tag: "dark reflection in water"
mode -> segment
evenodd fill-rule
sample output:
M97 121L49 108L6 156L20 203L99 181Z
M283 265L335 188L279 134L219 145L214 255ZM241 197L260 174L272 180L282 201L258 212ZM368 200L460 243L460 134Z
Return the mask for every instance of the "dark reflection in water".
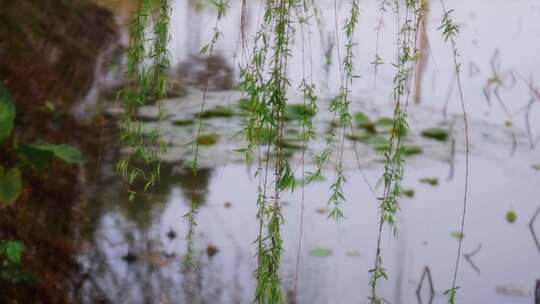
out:
M176 216L181 228L163 227L167 233L162 232L159 228L170 197L180 198L186 207L191 201L204 205L213 169L204 168L194 172L184 169L182 165L162 163L161 182L145 193L140 193L132 202L128 201L124 189L118 186L121 182L110 175L111 164L103 164L104 178L100 183L99 190L93 193L88 209L93 216L89 218L85 231L88 239L82 241L83 252L79 260L86 270L79 290L74 290L74 297L77 301L87 303L157 303L179 303L178 296L184 297L185 303L212 303L220 297L219 269L213 263L210 255L199 254L196 261L197 267L191 271L182 271L182 258L180 250L185 247L177 243L184 243L185 229L181 211Z

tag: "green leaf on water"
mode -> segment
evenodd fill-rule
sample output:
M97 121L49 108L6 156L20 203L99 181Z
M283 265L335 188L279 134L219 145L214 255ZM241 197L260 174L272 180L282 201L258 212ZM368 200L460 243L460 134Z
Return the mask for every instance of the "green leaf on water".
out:
M540 163L536 163L538 164L533 164L532 167L534 170L540 171Z
M423 130L421 133L421 135L427 138L428 138L440 141L445 141L447 140L449 135L447 130L446 129L438 128L430 128Z
M362 128L372 124L371 120L370 119L365 113L361 112L358 112L354 114L354 118L357 126Z
M346 255L349 257L361 257L361 253L359 251L355 250L351 250L351 251L346 252Z
M453 237L459 240L460 239L464 238L465 235L459 231L453 231L449 234Z
M382 117L378 119L375 124L379 127L380 127L391 130L392 129L394 124L394 120L392 118L388 117Z
M176 119L178 120L173 120L171 123L175 126L184 126L193 125L195 121L191 119Z
M509 210L506 214L505 219L506 217L506 221L510 223L514 223L517 219L517 217L518 217L516 212L512 210Z
M421 178L419 181L419 182L424 184L428 184L432 186L437 186L439 183L438 178L431 178L427 177L425 178Z
M386 152L390 149L389 148L388 140L382 136L377 135L372 137L368 140L368 144L374 149L379 152Z
M10 95L4 87L0 85L0 143L10 135L12 130L15 117L15 107L12 100Z
M228 118L233 116L236 114L233 109L227 106L219 105L217 105L217 106L211 109L205 110L200 113L196 114L196 117L201 119L222 118Z
M204 146L209 146L214 145L217 143L218 137L216 134L203 134L199 136L196 138L197 144Z
M285 113L285 120L302 120L306 118L313 117L316 115L316 111L313 109L305 105L301 104L289 104L286 106Z
M415 193L415 190L411 188L407 189L402 189L402 194L407 197L410 198L414 197Z
M404 155L409 156L416 155L424 153L423 152L422 148L416 145L410 144L405 144L407 145L403 145L402 150L404 154Z
M13 168L6 172L2 166L0 166L0 203L7 205L14 203L18 198L22 191L22 184L21 173L18 168Z
M310 251L309 254L314 257L327 257L331 255L333 253L331 249L325 248L319 247L321 248L316 248Z

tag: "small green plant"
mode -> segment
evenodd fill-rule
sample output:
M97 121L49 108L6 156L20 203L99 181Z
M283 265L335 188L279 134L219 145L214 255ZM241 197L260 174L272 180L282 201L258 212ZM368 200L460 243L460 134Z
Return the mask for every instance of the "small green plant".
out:
M9 281L13 283L18 283L31 281L35 281L35 276L22 270L22 258L23 254L26 249L23 243L19 241L7 240L0 240L0 279L3 280Z
M11 149L14 153L15 159L11 167L7 168L0 164L0 207L3 205L10 205L17 201L23 190L23 173L27 170L35 170L42 173L47 167L50 161L57 159L61 160L68 164L83 164L85 160L80 151L75 147L65 144L53 144L45 142L30 144L19 142L16 135L12 135L16 114L16 108L11 96L7 90L2 86L0 86L0 143L7 146L11 143ZM5 142L10 136L14 137L11 141Z

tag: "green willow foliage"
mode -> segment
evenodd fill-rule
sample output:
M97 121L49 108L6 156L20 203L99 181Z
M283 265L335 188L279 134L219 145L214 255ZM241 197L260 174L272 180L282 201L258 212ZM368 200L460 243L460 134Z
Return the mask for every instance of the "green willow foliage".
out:
M150 4L150 0L138 0L137 10L130 26L130 46L127 52L128 62L127 75L131 82L130 86L119 93L124 106L125 112L121 126L121 138L125 145L129 147L130 151L129 155L118 162L117 169L125 180L129 195L129 200L133 200L136 192L131 185L140 180L144 183L144 190L155 184L159 178L160 172L160 164L158 154L164 150L165 146L162 141L159 129L149 131L144 129L142 124L137 117L139 108L154 100L165 97L167 87L167 74L170 68L170 62L168 50L168 43L170 39L169 28L171 9L170 0L161 0L157 11L158 17L153 28L152 34L149 38L147 30L151 24L153 11ZM153 148L156 142L160 147L159 151ZM160 109L159 121L163 115ZM149 166L154 168L150 171L146 170Z
M343 156L346 128L352 128L349 97L354 75L355 32L360 16L359 0L349 0L350 11L341 28L337 19L337 0L334 0L336 36L341 84L336 96L330 101L329 110L333 116L333 126L338 126L339 134L332 128L325 140L324 148L314 159L315 171L309 172L304 171L304 158L308 143L316 138L313 117L319 112L317 90L312 80L312 59L309 51L310 73L306 74L305 26L310 27L310 18L315 17L320 24L320 13L315 0L263 0L263 18L250 41L245 37L246 1L242 0L241 44L244 49L249 45L245 62L239 66L240 88L245 94L241 107L243 111L243 134L247 144L240 150L248 163L256 162L258 236L255 241L257 261L255 303L285 303L279 272L283 251L281 229L283 222L280 199L282 192L295 190L295 177L284 150L284 131L288 101L287 92L292 87L288 77L287 64L292 52L293 38L299 28L301 33L302 65L302 80L298 88L303 96L303 113L300 120L302 128L302 208L304 181L310 182L321 179L325 167L333 155L337 155L336 178L330 188L330 197L328 201L329 217L337 221L345 218L340 205L346 201L343 188L347 181L343 169ZM145 181L145 190L156 182L159 176L159 158L152 144L161 143L159 130L145 131L137 120L137 109L153 98L158 99L165 95L167 76L170 64L167 48L169 37L170 0L160 0L156 14L152 14L149 0L138 0L138 9L131 24L131 45L128 51L128 74L133 84L120 94L126 110L122 124L122 139L130 149L129 157L120 161L117 167L127 182L131 200L135 193L129 186L139 179ZM421 54L417 47L419 28L423 18L425 0L380 0L380 21L389 8L393 9L398 23L397 41L398 45L392 94L394 105L392 130L384 156L384 169L379 185L383 192L378 195L379 214L378 236L374 265L370 272L371 293L368 298L372 304L386 302L377 293L378 280L389 277L383 264L381 238L385 226L397 233L397 221L404 169L404 139L408 132L407 111L416 65ZM468 127L460 76L460 67L455 39L459 29L451 19L451 14L440 0L443 11L442 35L444 40L451 42L467 136L466 180L461 230L463 234L467 204L468 170ZM201 55L211 54L221 35L219 24L226 14L229 0L208 0L217 13L211 41L201 49ZM193 201L190 210L185 216L189 222L189 229L186 236L187 246L186 266L193 267L193 240L198 204ZM455 303L457 287L456 283L462 242L460 238L452 286L447 292L449 303ZM377 67L384 63L379 55L379 41L380 27L378 25L375 60L375 82L377 77ZM196 172L198 165L198 142L194 140L194 159L187 164ZM345 34L344 54L340 54L339 31ZM201 104L201 114L204 109L208 83L206 79ZM296 279L298 281L298 268L302 235L300 231ZM147 38L147 30L154 21L152 36ZM146 172L142 166L154 165L154 171ZM199 117L197 136L201 133L202 123ZM307 49L311 49L311 37L309 33ZM155 22L151 16L157 15Z

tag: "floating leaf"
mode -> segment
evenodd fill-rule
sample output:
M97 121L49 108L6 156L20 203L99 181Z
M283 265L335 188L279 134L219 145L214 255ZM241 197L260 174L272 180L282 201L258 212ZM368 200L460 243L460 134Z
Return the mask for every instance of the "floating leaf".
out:
M32 149L38 149L44 151L48 151L52 153L55 157L64 161L70 164L81 164L85 162L85 160L80 151L76 148L70 145L66 144L55 144L43 143L45 144L29 145Z
M215 145L217 142L218 136L215 134L204 134L199 136L198 136L196 140L198 145L206 146Z
M190 119L180 119L176 120L173 120L171 123L175 126L186 126L194 124L194 120Z
M437 186L439 183L438 178L431 178L425 177L427 178L421 178L419 181L419 182L424 184L428 184L432 186Z
M0 165L0 202L7 205L11 204L17 200L22 191L22 184L21 173L18 168L14 168L9 171L5 172L4 168Z
M459 240L460 239L464 238L464 234L459 231L454 231L450 233L451 236Z
M379 127L380 127L391 130L392 129L394 124L394 120L392 118L388 117L381 117L374 123Z
M360 128L362 128L372 133L376 133L375 125L374 124L366 114L362 112L358 112L354 115L354 119L356 123L356 125Z
M365 113L361 112L357 112L354 116L355 121L357 125L357 126L362 127L366 125L371 124L371 120L370 119Z
M418 154L422 154L423 152L422 148L416 145L403 145L402 149L403 153L407 156L417 155Z
M346 255L349 257L361 257L361 253L360 252L356 250L354 250L346 252Z
M403 195L409 198L410 198L414 197L415 193L415 190L413 189L403 189L402 192Z
M215 107L214 108L203 111L202 112L197 114L196 117L203 119L218 118L227 118L231 117L235 115L235 112L229 107L221 105L219 105Z
M515 211L511 210L507 212L505 217L507 222L512 223L514 223L517 219L517 213Z
M325 248L315 248L309 252L310 255L314 257L327 257L331 255L333 253L331 249Z
M540 171L540 163L536 164L533 164L532 167L534 170Z
M379 136L378 135L371 137L368 141L369 145L374 149L379 152L385 152L389 150L389 145L387 139L382 136Z
M4 87L0 85L0 143L10 135L12 130L15 117L15 107L12 100L10 95Z
M313 109L305 105L301 104L287 104L286 109L285 120L301 120L305 118L309 118L315 116L317 112Z
M427 138L428 138L440 141L445 141L447 140L449 135L447 130L446 129L438 128L429 128L422 131L421 135Z

